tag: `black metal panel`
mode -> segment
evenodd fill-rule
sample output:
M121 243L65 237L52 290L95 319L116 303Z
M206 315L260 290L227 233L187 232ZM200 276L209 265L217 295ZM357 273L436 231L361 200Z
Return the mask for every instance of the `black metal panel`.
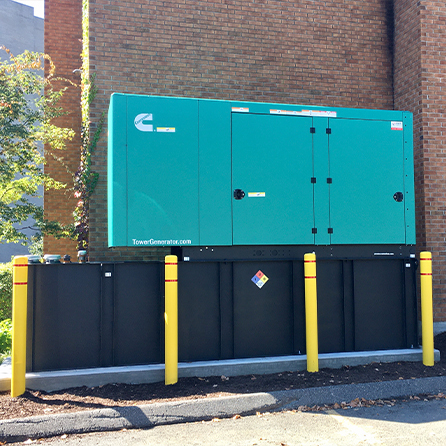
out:
M406 348L414 348L418 347L418 328L417 305L416 280L417 261L414 258L409 261L404 261L405 266L404 273L405 278L404 291L406 300L405 304L406 318Z
M32 372L33 364L33 355L34 333L34 305L35 285L34 287L35 279L35 272L36 270L34 266L30 265L28 268L28 279L27 302L27 324L26 343L27 341L26 350L26 372Z
M318 340L320 353L341 352L345 350L344 333L344 290L342 261L331 260L327 261L317 261L317 291L318 313Z
M379 261L354 261L355 329L355 351L406 348L405 321L404 277L403 272L404 262L396 260L383 260Z
M293 353L293 321L292 262L242 262L234 264L233 270L234 276L234 354L235 358L283 355ZM259 289L251 279L260 269L269 279L263 287Z
M220 265L220 310L221 320L220 324L221 328L221 359L229 359L234 357L234 325L233 302L233 264L231 263L222 262Z
M357 259L387 259L391 258L396 259L408 258L415 255L415 246L397 245L317 245L281 245L275 246L271 245L253 246L248 246L185 247L172 249L179 258L181 260L192 262L213 261L270 261L303 260L304 254L311 252L315 252L318 260L327 259L346 259L350 260Z
M104 367L113 365L113 335L114 313L114 301L115 271L114 264L104 264L101 269L101 366Z
M114 365L126 365L149 364L161 362L161 337L160 333L162 317L160 279L160 270L163 264L157 263L124 263L115 265L114 320L113 333Z
M354 282L353 277L353 261L343 260L343 267L342 271L343 279L344 303L344 329L345 351L354 351L355 342L354 305L354 290L353 286Z
M293 326L293 354L306 354L306 336L305 313L305 294L304 271L304 262L303 261L296 261L292 262L292 272L293 294L293 313L294 317Z
M27 371L39 371L102 366L158 363L164 361L164 303L163 262L135 263L111 264L29 265ZM223 262L179 262L179 360L184 361L301 354L306 351L304 274L303 257L292 261L285 259ZM417 346L416 260L402 251L391 252L390 248L375 252L383 257L355 258L317 257L319 352L327 352L403 348ZM260 289L251 279L260 270L269 278ZM264 253L274 247L262 247Z
M33 371L56 370L100 366L100 265L58 264L40 265L33 266L35 275L34 288L34 315Z
M220 359L220 276L218 263L208 263L200 264L180 263L178 270L178 349L179 361L188 361Z

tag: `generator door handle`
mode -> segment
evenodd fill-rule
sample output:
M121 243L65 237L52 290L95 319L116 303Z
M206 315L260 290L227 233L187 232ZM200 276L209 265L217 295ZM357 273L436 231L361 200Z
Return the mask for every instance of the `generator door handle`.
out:
M393 196L394 200L397 202L402 202L404 197L404 194L401 192L396 192Z
M235 189L234 192L234 197L236 200L240 200L244 198L245 196L245 192L243 190L239 189Z

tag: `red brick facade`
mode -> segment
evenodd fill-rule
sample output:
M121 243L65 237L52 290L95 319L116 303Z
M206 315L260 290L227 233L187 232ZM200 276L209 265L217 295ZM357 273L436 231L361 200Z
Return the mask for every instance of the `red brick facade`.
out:
M445 192L443 183L445 164L442 157L442 122L441 71L444 66L446 6L441 2L402 0L360 0L356 2L307 0L297 2L274 0L190 0L141 2L136 0L90 0L90 61L99 91L90 111L93 123L107 107L112 92L149 94L383 109L406 109L414 113L414 136L416 180L417 232L418 248L433 250L435 258L435 320L446 320L446 309L443 305L446 283L440 278L446 268L444 228ZM104 132L94 156L94 168L100 175L91 206L90 259L95 260L156 259L164 252L155 250L109 249L107 244L106 183L106 138ZM71 71L81 63L61 42L67 36L80 54L78 21L82 0L61 1L46 0L46 51L54 57L61 46L66 51L58 67ZM45 201L48 214L54 213L58 206L56 197ZM59 250L47 243L48 250Z
M68 114L58 119L55 123L63 127L72 128L76 133L76 137L67 144L66 151L62 154L64 161L64 165L47 156L45 170L54 178L66 184L67 189L56 191L52 190L44 193L44 206L46 218L66 224L73 223L73 211L76 205L76 200L73 193L73 175L79 166L81 117L80 108L80 87L69 87L59 104ZM80 75L72 72L81 67L82 35L82 18L81 1L63 0L45 0L45 52L50 55L56 67L56 76L61 76L68 79L77 84L80 82ZM51 237L44 237L44 252L54 254L69 255L76 260L76 242L69 240L57 240ZM60 85L66 86L68 84L64 83Z
M444 278L446 274L446 164L444 147L446 143L445 124L446 96L442 85L444 69L446 65L446 6L445 2L423 1L416 2L402 0L396 2L395 16L396 20L395 87L395 107L407 109L414 113L415 184L417 219L417 239L418 249L432 251L434 274L434 316L436 321L446 321L446 282Z

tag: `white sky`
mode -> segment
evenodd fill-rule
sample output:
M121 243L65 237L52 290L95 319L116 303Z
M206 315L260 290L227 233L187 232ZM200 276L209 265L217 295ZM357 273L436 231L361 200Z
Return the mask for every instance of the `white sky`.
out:
M18 3L19 3L34 7L34 15L41 18L44 18L44 0L12 0L14 1Z

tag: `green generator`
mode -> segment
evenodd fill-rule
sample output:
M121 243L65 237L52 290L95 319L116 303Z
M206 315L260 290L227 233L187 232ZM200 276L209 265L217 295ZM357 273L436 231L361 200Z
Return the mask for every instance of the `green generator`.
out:
M112 94L109 114L108 190L109 246L175 246L196 247L200 246L341 245L415 245L412 125L412 115L406 112L314 107L306 106Z

